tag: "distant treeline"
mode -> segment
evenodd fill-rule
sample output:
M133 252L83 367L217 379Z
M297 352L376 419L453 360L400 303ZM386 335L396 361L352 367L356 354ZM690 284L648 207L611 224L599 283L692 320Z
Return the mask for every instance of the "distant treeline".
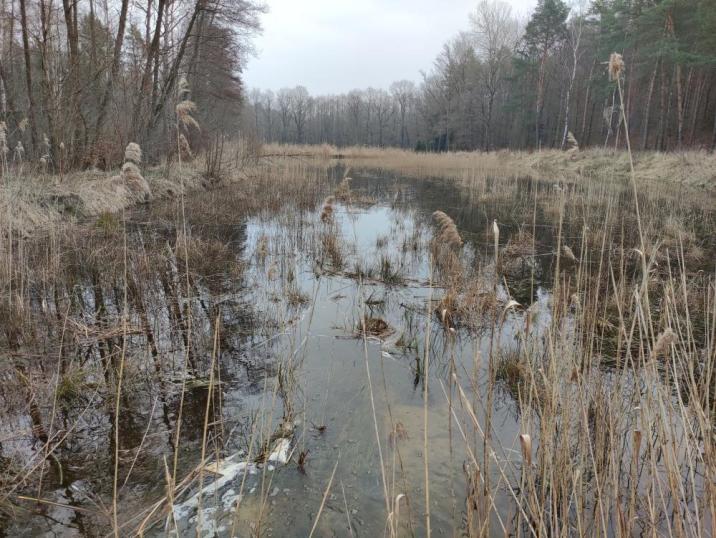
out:
M138 142L148 157L164 155L176 146L178 121L175 108L179 100L195 102L202 130L194 129L190 134L192 145L203 143L211 132L237 130L237 118L242 112L243 92L239 75L250 38L259 28L259 17L265 6L258 0L118 0L100 2L95 0L0 0L0 159L4 164L32 160L52 168L120 164L127 142Z
M509 5L498 0L482 0L471 14L465 30L445 44L420 84L398 80L387 89L354 90L344 95L311 96L304 87L271 91L251 90L245 111L247 122L262 140L273 142L320 143L409 147L429 151L472 149L566 147L570 131L581 146L624 147L625 137L617 85L608 77L606 65L612 52L622 53L626 67L622 74L626 115L633 148L671 150L684 147L713 149L716 142L716 3L712 0L594 0L588 5L570 7L561 0L541 0L526 24L521 24L511 13Z

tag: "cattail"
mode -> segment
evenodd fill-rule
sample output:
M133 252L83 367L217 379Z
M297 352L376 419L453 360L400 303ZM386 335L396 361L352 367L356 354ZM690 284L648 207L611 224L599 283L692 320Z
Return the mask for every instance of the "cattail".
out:
M178 120L185 126L188 128L193 127L199 130L200 128L199 124L195 118L191 115L197 110L196 104L190 100L183 100L176 105L176 112Z
M124 156L125 162L132 162L136 164L140 164L142 159L142 152L140 146L134 142L130 142L126 147Z
M523 460L526 462L528 467L531 467L532 463L532 445L531 436L528 434L520 434L519 438L521 447Z
M608 66L610 80L618 80L625 66L622 55L615 52L610 55Z
M652 358L657 358L660 356L665 354L672 344L676 341L677 337L676 333L670 328L665 329L658 337L655 345L653 349L651 354Z

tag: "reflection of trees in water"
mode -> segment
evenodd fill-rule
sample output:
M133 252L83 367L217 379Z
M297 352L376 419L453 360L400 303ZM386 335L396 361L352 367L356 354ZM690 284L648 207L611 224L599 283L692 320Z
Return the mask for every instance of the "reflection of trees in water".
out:
M172 457L184 359L188 360L189 379L184 403L180 446L186 447L201 442L215 322L226 342L228 331L249 335L254 325L253 306L234 298L244 286L240 260L246 239L245 224L210 222L210 217L194 213L186 240L180 224L140 213L127 218L126 250L122 223L117 216L102 216L95 225L67 229L60 234L24 240L9 278L0 308L3 325L0 344L9 360L3 366L0 394L3 404L3 455L11 459L41 462L47 445L58 444L43 479L45 489L60 485L60 468L64 486L76 479L88 480L95 494L107 493L107 469L114 467L114 397L123 355L125 360L118 429L121 480L133 465L132 475L152 488L164 482L160 454ZM241 335L221 355L218 362L222 383L232 383L238 369L225 365L240 348ZM220 423L221 405L213 405L211 423ZM210 438L221 434L211 425ZM180 460L193 451L182 449ZM222 401L217 387L215 401Z

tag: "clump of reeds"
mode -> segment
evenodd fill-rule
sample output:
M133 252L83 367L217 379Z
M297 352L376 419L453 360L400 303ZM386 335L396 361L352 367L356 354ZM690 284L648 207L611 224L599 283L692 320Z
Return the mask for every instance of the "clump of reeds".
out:
M438 210L433 213L433 219L435 222L438 229L438 233L435 237L436 240L452 248L459 248L463 246L463 241L452 218L442 211Z
M373 336L381 338L391 333L393 331L385 320L375 317L365 317L358 325L358 333L362 335Z

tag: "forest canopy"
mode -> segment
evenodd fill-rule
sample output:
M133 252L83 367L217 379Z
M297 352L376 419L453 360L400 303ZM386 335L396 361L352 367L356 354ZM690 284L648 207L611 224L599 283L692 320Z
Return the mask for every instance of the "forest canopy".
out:
M566 4L563 0L540 0L531 16L523 22L512 14L509 4L498 0L481 0L465 22L465 30L446 42L419 83L407 80L396 81L388 88L357 89L341 95L310 95L304 87L251 91L246 112L249 123L262 141L289 143L329 143L337 145L395 146L433 151L513 148L568 148L570 136L581 146L623 147L625 139L616 81L607 76L607 63L612 51L622 54L626 67L622 75L626 116L635 149L674 150L684 147L713 149L716 141L716 4L709 0L597 0L579 5Z

